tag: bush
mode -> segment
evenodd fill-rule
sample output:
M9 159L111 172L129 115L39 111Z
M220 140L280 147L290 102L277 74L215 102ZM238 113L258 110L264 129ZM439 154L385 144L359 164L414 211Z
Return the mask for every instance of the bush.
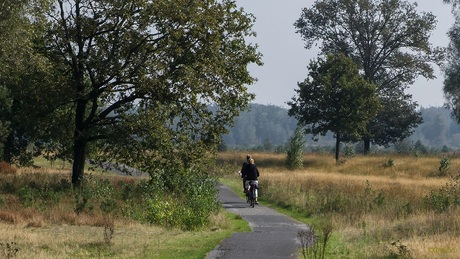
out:
M0 163L0 174L8 175L9 174L15 174L17 170L16 168L12 166L9 163L2 161Z
M287 168L292 170L294 169L298 169L303 167L303 150L306 142L302 131L302 127L298 126L295 131L293 136L290 138L287 153L287 157L286 164Z
M177 227L186 230L191 230L206 226L209 222L209 216L220 208L217 199L217 191L216 187L217 181L208 175L202 172L194 173L184 171L180 172L176 172L173 181L169 180L165 183L160 176L150 182L142 181L136 186L131 188L124 188L123 195L126 200L127 207L125 211L125 215L134 219L147 223L161 225L169 227Z
M432 190L429 195L425 196L425 203L429 209L435 210L437 212L443 212L448 210L453 207L460 206L460 183L459 181L460 175L452 178L444 187L437 190Z
M438 176L446 176L448 173L450 169L451 161L448 157L443 157L440 161L440 165L438 169Z

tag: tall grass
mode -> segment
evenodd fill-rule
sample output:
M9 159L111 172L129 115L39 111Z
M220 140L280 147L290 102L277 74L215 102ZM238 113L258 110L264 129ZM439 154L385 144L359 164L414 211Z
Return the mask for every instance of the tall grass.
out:
M185 189L186 195L179 195L162 187L160 182L149 183L144 179L111 174L87 173L83 189L72 189L70 183L70 172L68 166L63 164L49 168L44 162L40 168L25 168L10 170L10 166L2 165L9 170L0 170L0 258L168 258L172 256L179 258L202 258L222 240L234 231L245 231L249 229L245 222L219 210L215 198L216 189L212 178L207 179L190 177L183 180L191 181L190 186L195 188Z
M458 179L454 177L460 170L460 159L451 158L449 173L442 177L437 173L442 157L420 157L393 155L376 155L347 157L341 164L336 164L332 155L308 154L304 156L304 170L290 171L282 167L285 154L252 154L261 172L259 181L261 198L298 213L312 222L316 219L326 219L332 223L335 234L339 236L345 250L329 251L330 256L340 257L346 254L348 258L404 257L423 258L460 258L460 249L453 244L460 243L460 193ZM222 154L221 159L235 159L243 154ZM227 178L238 178L233 174L229 174Z

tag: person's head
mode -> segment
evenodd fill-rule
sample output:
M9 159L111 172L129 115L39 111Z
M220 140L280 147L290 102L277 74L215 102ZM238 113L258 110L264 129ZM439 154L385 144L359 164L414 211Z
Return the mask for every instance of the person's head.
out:
M250 164L254 164L254 162L255 164L254 159L250 158L249 161Z
M249 154L247 154L246 158L249 163L250 158L251 160L251 155Z

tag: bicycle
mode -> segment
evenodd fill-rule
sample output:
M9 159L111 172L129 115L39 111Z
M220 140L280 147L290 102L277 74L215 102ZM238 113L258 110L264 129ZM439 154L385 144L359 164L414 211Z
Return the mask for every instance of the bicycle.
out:
M256 189L258 189L257 182L255 181L250 180L248 186L247 196L247 201L250 205L253 209L256 203Z

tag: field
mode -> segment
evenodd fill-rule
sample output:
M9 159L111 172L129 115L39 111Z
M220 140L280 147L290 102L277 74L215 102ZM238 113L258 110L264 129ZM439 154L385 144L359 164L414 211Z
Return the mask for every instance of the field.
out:
M460 160L454 153L449 156L427 156L377 155L346 157L337 164L331 154L306 154L304 158L304 169L289 171L284 167L285 155L279 154L253 153L254 158L261 172L260 183L260 204L271 206L291 216L312 226L316 235L320 237L328 227L332 227L332 237L328 240L326 258L460 258L460 250L457 245L460 241L460 192L458 175L460 171ZM57 163L52 166L43 161L40 168L23 168L15 172L4 170L0 174L0 258L202 258L222 240L236 231L249 231L248 225L239 217L222 211L213 215L208 226L200 230L188 231L145 224L123 216L123 203L111 209L108 197L103 195L110 182L119 196L123 187L132 183L132 178L93 172L93 196L99 197L90 204L85 201L85 196L71 191L68 185L70 165ZM220 153L216 165L211 171L219 176L222 182L233 187L237 193L242 194L240 179L238 173L246 153Z
M221 210L211 216L209 226L192 231L185 231L177 228L157 226L136 221L122 213L125 208L122 200L118 198L123 192L121 186L128 186L135 181L129 177L93 172L87 176L93 186L87 186L92 197L88 197L71 189L69 184L70 176L70 165L63 163L57 163L51 167L47 162L41 160L41 168L24 168L17 170L10 169L4 164L0 166L0 258L32 258L36 259L59 258L204 258L205 254L217 246L221 240L238 231L249 231L249 225L239 217ZM113 200L114 196L118 206L108 209L113 204L104 202ZM106 192L110 186L116 187L112 191ZM108 193L110 197L103 195Z
M375 155L347 157L336 164L332 155L306 154L304 158L304 169L291 171L284 168L285 155L254 153L253 156L261 172L259 183L261 187L260 196L263 204L270 204L313 226L319 236L326 226L332 226L333 237L327 246L327 253L330 258L460 258L460 217L460 190L458 175L460 171L460 159L453 155L449 157L437 156L423 157L395 155ZM237 173L246 154L229 152L220 154L219 159L228 173L221 178L240 192L240 180Z

